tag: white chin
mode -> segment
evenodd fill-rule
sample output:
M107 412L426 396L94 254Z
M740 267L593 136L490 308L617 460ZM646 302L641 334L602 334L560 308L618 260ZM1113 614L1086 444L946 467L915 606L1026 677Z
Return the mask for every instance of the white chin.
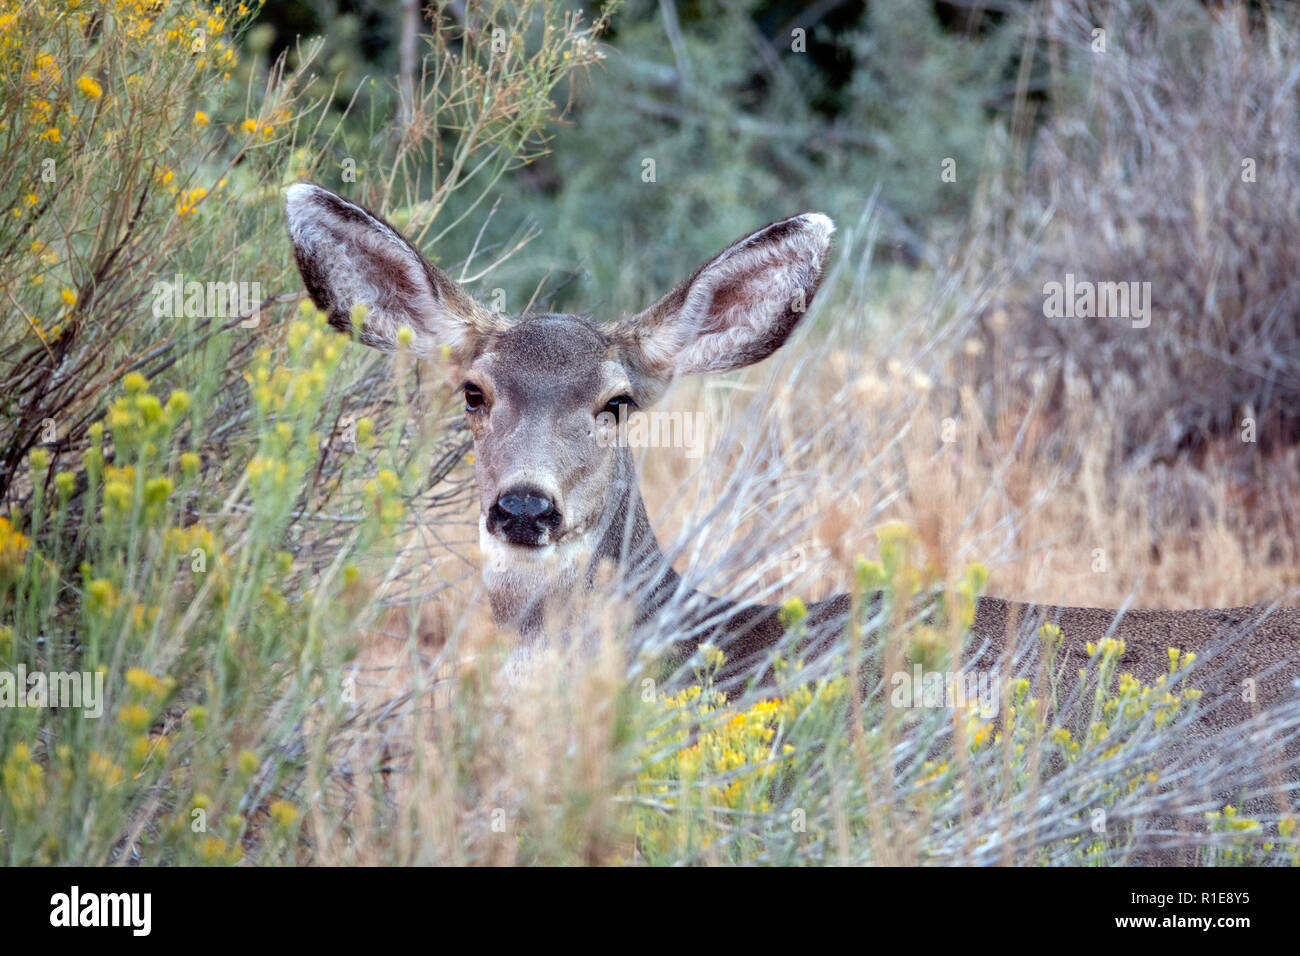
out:
M515 598L538 597L566 599L590 560L592 552L592 534L566 535L562 540L535 547L511 544L487 532L485 521L481 518L479 524L483 579L489 591L512 593Z
M534 546L516 544L488 534L485 542L481 534L480 546L485 556L492 560L500 560L515 564L533 562L544 562L556 556L561 546L553 542Z

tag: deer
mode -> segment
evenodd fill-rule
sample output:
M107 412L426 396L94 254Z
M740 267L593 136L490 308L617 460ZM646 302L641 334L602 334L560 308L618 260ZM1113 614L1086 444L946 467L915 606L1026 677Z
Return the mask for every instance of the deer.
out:
M583 315L544 313L505 317L485 309L381 217L321 186L300 182L286 188L287 227L306 292L338 330L353 332L353 306L368 306L358 338L373 349L395 351L400 329L410 329L410 349L417 354L449 354L464 397L464 414L474 444L483 584L496 622L526 638L593 581L602 565L632 586L637 625L668 612L680 637L671 654L684 661L707 641L726 654L726 680L769 676L772 653L788 636L777 607L736 602L687 589L660 547L641 496L632 451L624 444L598 440L601 424L657 402L677 377L727 372L761 362L787 342L816 294L830 253L834 226L829 217L813 211L772 222L727 246L659 300L638 314L602 322ZM1124 668L1147 683L1167 672L1170 647L1212 658L1217 687L1190 733L1210 746L1244 727L1266 727L1269 708L1296 701L1300 666L1300 607L1267 605L1173 611L1032 605L985 595L977 598L967 665L991 667L1012 658L1029 671L1043 653L1032 636L1047 622L1061 629L1064 672L1087 663L1086 645L1109 637L1125 643ZM842 636L853 602L843 593L808 606L802 651L816 655ZM1293 784L1300 761L1288 762Z

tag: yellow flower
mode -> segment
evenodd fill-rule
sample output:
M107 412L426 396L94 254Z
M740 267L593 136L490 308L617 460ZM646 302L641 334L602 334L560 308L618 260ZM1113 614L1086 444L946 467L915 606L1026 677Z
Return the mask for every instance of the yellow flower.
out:
M50 81L57 82L62 78L62 74L52 55L47 53L40 53L35 60L35 69L29 73L29 79L36 84L43 81Z
M30 750L26 744L19 742L13 748L9 757L5 760L0 776L3 785L0 789L4 792L12 806L20 812L31 810L45 802L44 770L41 764L31 759Z
M91 77L84 75L78 79L77 84L80 90L88 97L92 99L99 99L102 95L102 89L99 83Z
M146 481L144 492L144 499L147 506L156 506L165 502L174 489L171 480L165 477L157 477Z
M1126 648L1125 641L1107 637L1102 639L1099 643L1087 642L1085 646L1086 651L1090 657L1099 654L1105 659L1117 659L1123 656Z
M208 835L200 845L199 850L200 857L204 862L213 863L225 862L230 853L224 840L214 835Z
M70 308L76 305L78 300L77 292L69 288L64 288L61 292L61 297L67 305Z
M177 206L177 214L178 218L182 218L192 213L199 203L207 194L206 188L201 187L197 187L186 191L180 195Z
M190 397L186 391L178 389L172 392L168 399L167 406L167 410L174 416L183 415L188 409L190 405Z
M110 610L117 604L117 592L112 583L106 579L100 578L92 581L88 589L87 606L90 611Z
M252 776L257 770L260 765L260 761L256 753L249 750L244 750L239 753L237 760L239 772L245 776Z
M24 563L26 554L31 542L25 535L12 529L10 522L7 517L0 516L0 579L11 576L16 575Z
M56 127L51 127L41 134L40 138L56 144L61 142L62 139L60 130Z
M283 800L276 800L270 804L269 810L272 819L279 827L288 828L299 819L299 812L293 804Z
M122 707L119 711L119 721L130 730L137 731L142 731L151 723L151 716L149 710L140 704L133 704Z
M796 597L791 597L781 607L778 614L781 625L787 629L797 627L806 617L808 612L806 606L802 600Z
M129 485L134 485L136 478L136 471L134 467L130 465L122 466L108 465L105 469L105 478L109 481L119 481Z
M916 541L916 534L906 523L896 520L888 522L877 530L877 537L882 546L898 546L907 547Z
M195 126L204 127L209 126L210 120L205 112L200 110L195 112L193 121Z
M104 505L111 510L115 510L119 512L126 512L131 506L133 495L132 489L126 483L119 481L111 481L106 484L103 495L104 499Z
M115 764L112 760L97 752L92 751L89 760L89 769L92 776L99 781L110 786L120 783L124 775L122 768Z

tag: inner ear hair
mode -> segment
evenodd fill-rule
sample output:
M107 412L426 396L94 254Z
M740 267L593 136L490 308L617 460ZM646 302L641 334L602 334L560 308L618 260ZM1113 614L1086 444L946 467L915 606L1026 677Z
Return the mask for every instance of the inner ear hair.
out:
M628 361L648 378L666 380L680 374L727 371L759 362L782 346L806 312L821 281L834 229L831 219L819 213L806 213L772 223L731 244L649 309L615 326L614 339L623 345Z
M428 353L445 346L463 356L474 336L485 330L492 318L451 277L431 263L391 225L362 206L312 183L296 183L286 189L286 212L297 264L310 297L328 316L331 324L343 331L352 331L352 310L359 304L368 308L359 336L364 343L387 352L396 349L398 329L409 326L413 334L412 351Z

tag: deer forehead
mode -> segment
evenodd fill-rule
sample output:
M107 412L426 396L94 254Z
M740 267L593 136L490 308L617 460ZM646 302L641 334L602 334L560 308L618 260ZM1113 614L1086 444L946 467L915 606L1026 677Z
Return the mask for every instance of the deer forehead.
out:
M621 347L607 339L593 322L583 317L570 315L542 315L523 318L510 328L485 338L470 363L467 372L469 379L481 378L497 399L504 398L513 404L540 410L549 407L560 409L576 406L585 407L610 391L629 388L629 373L621 358Z

